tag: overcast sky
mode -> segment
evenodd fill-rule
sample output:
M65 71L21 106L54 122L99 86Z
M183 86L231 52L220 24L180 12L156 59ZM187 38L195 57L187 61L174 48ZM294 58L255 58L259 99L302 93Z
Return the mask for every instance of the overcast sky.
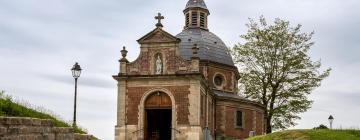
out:
M113 139L116 116L116 81L110 77L118 72L118 60L122 46L127 46L129 60L133 61L139 55L139 45L135 41L156 27L154 17L160 11L165 17L163 24L165 30L174 35L181 32L184 22L183 10L187 0L100 0L0 0L0 90L5 90L9 94L38 106L42 106L55 112L67 120L72 120L74 82L70 69L77 60L84 70L79 80L78 95L78 124L87 129L92 134L104 140L109 140ZM308 112L301 114L302 118L294 128L311 128L320 124L328 124L327 118L331 113L335 118L334 127L351 128L360 128L360 85L360 55L360 0L355 0L207 0L206 2L211 14L209 18L209 30L218 35L230 47L241 41L238 35L245 34L247 30L245 25L250 17L256 19L262 14L270 21L277 17L289 21L294 25L303 24L303 32L316 31L313 39L316 43L310 53L313 60L322 60L323 69L331 67L332 71L330 77L323 81L322 86L314 91L310 98L315 101L312 108Z

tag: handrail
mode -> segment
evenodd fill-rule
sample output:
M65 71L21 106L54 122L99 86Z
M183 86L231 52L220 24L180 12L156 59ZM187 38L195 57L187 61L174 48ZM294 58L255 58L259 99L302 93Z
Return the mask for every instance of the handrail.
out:
M140 129L138 130L137 130L131 133L137 133L144 130L145 129Z
M169 128L173 130L174 130L178 133L181 133L181 131L177 129L173 128ZM131 133L137 133L141 131L144 131L144 129L141 129L137 130Z
M177 129L173 128L169 128L173 130L174 130L179 133L181 133L181 131Z

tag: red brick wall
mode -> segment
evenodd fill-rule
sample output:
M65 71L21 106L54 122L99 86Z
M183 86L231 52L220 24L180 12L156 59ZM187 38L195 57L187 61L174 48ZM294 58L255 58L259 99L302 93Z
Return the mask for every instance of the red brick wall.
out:
M173 87L168 87L168 89L172 92L175 97L175 101L177 108L177 120L178 124L189 124L189 118L188 120L189 110L189 100L188 96L190 93L189 88L191 87L189 86L175 86Z
M253 130L253 122L255 117L253 113L253 110L245 109L239 109L235 107L227 106L225 108L225 115L224 117L222 113L224 110L223 106L219 105L217 106L216 107L216 130L217 134L230 138L232 137L241 138L246 138L249 136L249 132ZM262 129L263 123L264 122L260 119L263 119L262 114L261 112L257 112L256 115L256 135L261 135L263 131ZM242 111L244 116L244 120L243 124L244 124L243 128L236 128L235 123L236 111L238 110ZM222 118L225 117L225 124L222 124ZM225 125L225 130L220 129Z
M222 113L224 110L223 111L223 106L216 106L216 109L215 116L216 114L215 118L216 116L215 120L216 124L215 125L216 133L224 133L224 130L221 129L222 123L222 119L224 116L223 117Z
M191 92L189 90L190 86L167 86L162 88L168 89L173 95L175 99L175 103L177 107L177 120L178 124L189 124L188 116L189 114L189 109L188 111L189 103L188 96ZM127 117L128 121L127 124L130 125L137 125L138 123L138 107L140 103L140 101L145 92L155 87L130 87L128 88L127 99L128 104L127 109Z
M226 107L226 124L225 128L226 130L225 132L226 136L231 137L239 137L244 138L248 137L249 133L249 131L252 131L253 123L253 114L251 110L241 109L240 110L242 111L245 118L244 119L244 123L243 121L244 127L242 128L236 128L235 125L235 112L240 109L230 107Z
M224 75L225 80L225 84L223 90L229 91L233 91L234 89L234 82L233 71L218 68L209 66L208 69L208 82L211 87L215 87L213 80L215 75L218 73L220 73Z
M138 106L143 95L146 91L147 91L151 89L148 87L130 87L128 88L127 99L127 105L128 103L126 115L127 120L127 124L132 125L137 125L138 123Z
M261 135L263 132L263 123L266 123L264 121L263 114L259 112L256 113L257 115L256 119L257 117L256 124L256 135Z

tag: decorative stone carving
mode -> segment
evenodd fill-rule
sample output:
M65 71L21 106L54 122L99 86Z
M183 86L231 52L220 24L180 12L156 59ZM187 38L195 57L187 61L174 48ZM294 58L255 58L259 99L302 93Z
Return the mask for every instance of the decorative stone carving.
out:
M162 74L162 70L163 66L162 61L159 54L158 56L157 54L156 67L156 74Z

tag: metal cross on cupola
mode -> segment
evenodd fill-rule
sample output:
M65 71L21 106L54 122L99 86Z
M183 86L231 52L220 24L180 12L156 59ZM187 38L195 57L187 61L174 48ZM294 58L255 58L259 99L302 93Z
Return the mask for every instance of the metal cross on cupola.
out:
M158 13L157 17L156 15L155 18L157 21L158 19L158 24L157 22L156 27L163 27L162 23L161 22L162 18L163 20L164 18L165 17L160 14L162 13Z

